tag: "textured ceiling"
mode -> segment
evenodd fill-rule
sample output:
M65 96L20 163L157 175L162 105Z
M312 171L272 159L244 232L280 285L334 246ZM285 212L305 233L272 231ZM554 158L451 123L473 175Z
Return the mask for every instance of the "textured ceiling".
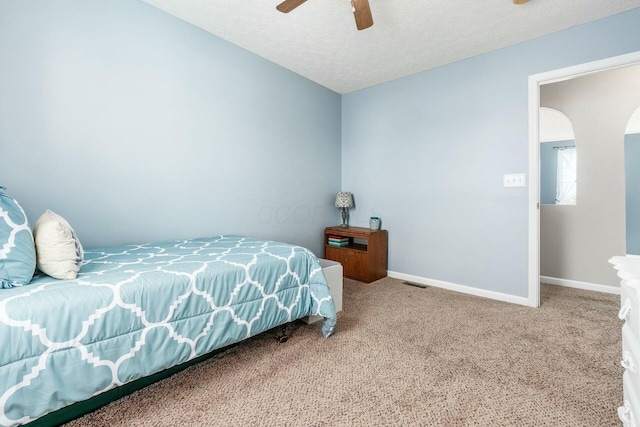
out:
M522 5L516 5L510 0L369 0L374 22L373 28L357 31L349 0L309 0L288 14L277 12L276 7L280 0L143 0L148 3L339 93L346 93L416 73L635 8L640 7L640 0L532 0Z

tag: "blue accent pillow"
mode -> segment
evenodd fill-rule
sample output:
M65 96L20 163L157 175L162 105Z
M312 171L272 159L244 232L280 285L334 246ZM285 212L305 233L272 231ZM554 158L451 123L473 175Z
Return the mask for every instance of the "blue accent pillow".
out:
M34 275L36 264L36 255L33 236L24 211L15 199L4 193L5 188L0 186L0 288L9 288L28 284Z

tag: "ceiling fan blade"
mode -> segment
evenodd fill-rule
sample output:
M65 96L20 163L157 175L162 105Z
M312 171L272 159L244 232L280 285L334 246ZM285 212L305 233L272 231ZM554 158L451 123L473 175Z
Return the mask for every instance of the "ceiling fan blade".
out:
M354 10L354 14L356 25L358 30L362 30L371 27L373 24L373 20L368 0L352 0Z
M276 7L277 10L284 13L287 13L291 11L299 6L305 2L307 0L285 0Z

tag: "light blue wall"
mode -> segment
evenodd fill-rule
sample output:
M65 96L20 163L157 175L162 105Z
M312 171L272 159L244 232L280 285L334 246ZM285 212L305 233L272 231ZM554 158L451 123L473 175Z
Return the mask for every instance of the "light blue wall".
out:
M557 193L557 150L553 147L562 146L575 146L575 140L566 140L564 141L541 142L540 147L540 204L555 204Z
M247 234L299 243L321 254L321 227L339 220L332 204L337 190L353 191L358 205L351 213L351 224L366 226L370 215L379 215L389 233L389 270L521 296L527 295L527 188L503 189L502 174L528 171L527 78L533 74L640 50L640 9L343 96L336 94L139 1L55 0L0 0L0 144L1 156L0 182L21 202L33 222L46 207L68 217L87 247L225 233Z
M48 207L67 218L87 247L231 233L271 238L301 244L321 255L323 227L338 221L333 201L340 188L341 96L137 0L0 0L0 184L22 203L32 222Z
M384 228L389 230L389 270L524 297L528 295L528 188L502 188L502 174L528 171L528 77L534 74L640 50L640 8L629 12L557 33L343 96L343 150L342 189L353 192L358 201L357 207L352 213L352 223L363 225L371 214L381 216Z
M640 134L627 134L625 137L625 174L626 218L626 233L627 253L630 254L640 255Z

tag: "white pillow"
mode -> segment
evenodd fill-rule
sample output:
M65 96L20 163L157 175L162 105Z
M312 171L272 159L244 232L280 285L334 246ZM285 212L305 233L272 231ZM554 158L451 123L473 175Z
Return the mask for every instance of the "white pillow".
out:
M46 210L35 223L33 231L36 251L36 261L38 269L53 278L67 280L75 279L80 268L84 254L82 246L73 229L65 219L49 210Z

